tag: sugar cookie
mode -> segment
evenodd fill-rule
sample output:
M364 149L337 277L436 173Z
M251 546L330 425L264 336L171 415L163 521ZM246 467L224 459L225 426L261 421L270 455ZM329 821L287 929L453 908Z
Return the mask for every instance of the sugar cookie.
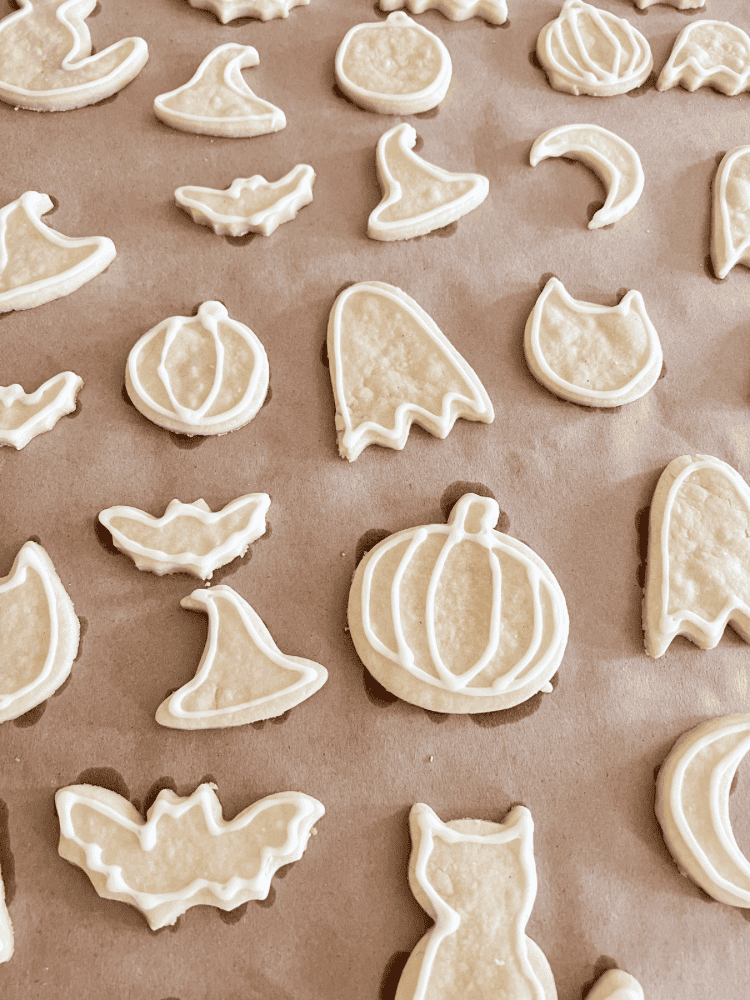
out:
M4 885L1 871L0 874L0 964L9 961L14 952L14 937L13 928L6 902Z
M394 11L408 6L411 13L419 14L429 9L435 9L448 18L454 21L462 21L475 16L480 17L492 24L504 24L507 19L507 7L506 0L380 0L380 9L384 11Z
M411 151L416 141L416 132L411 125L401 123L381 136L377 147L376 162L383 198L370 215L368 223L368 236L373 239L388 241L414 238L450 224L479 206L487 196L490 187L487 178L481 175L452 173L425 161Z
M16 0L19 10L0 20L0 100L18 107L40 111L65 111L93 104L114 94L135 78L148 61L148 46L141 37L125 38L93 55L90 35L84 20L96 8L97 0Z
M429 316L414 300L397 287L381 282L361 282L344 289L333 303L328 326L328 353L336 413L336 428L340 456L353 462L370 443L401 450L405 445L413 422L441 439L446 437L459 417L489 423L495 418L492 404L478 377Z
M644 1000L644 992L639 982L631 975L620 969L615 968L605 971L592 988L586 995L585 1000Z
M692 92L703 86L709 86L729 96L734 96L750 88L750 38L745 31L727 22L712 20L698 20L690 23L678 35L670 55L658 78L657 90L664 91L679 85Z
M292 8L302 5L309 5L310 0L187 0L193 8L212 11L221 23L225 24L240 17L251 17L265 21L276 18L287 18Z
M117 506L101 511L98 519L110 533L116 547L132 558L139 570L152 572L160 576L176 572L184 572L205 580L211 578L214 571L246 553L250 544L263 535L266 529L265 516L271 501L266 493L242 495L214 513L202 498L188 505L176 499L171 501L162 517L156 518L140 509L126 506Z
M335 57L335 75L338 86L349 99L366 110L384 114L411 115L427 111L437 106L445 96L451 80L452 66L448 50L438 37L398 10L383 21L359 24L350 29L340 44Z
M628 21L579 0L565 0L559 16L542 28L537 41L537 55L553 88L574 95L611 96L628 92L644 83L653 67L653 57L647 40Z
M19 450L23 448L36 436L51 430L60 418L76 409L76 397L83 385L83 380L74 373L67 371L52 377L32 393L26 394L20 385L0 386L0 446L7 445Z
M629 291L615 308L573 299L559 280L553 277L547 282L526 323L524 345L527 364L537 380L554 394L581 405L600 407L611 407L634 401L647 393L657 381L662 369L663 357L658 335L646 312L642 296L636 291Z
M671 6L681 10L691 10L703 7L706 0L632 0L636 7L640 9L645 9L656 4L662 4Z
M533 167L548 157L564 157L582 162L600 178L607 192L605 204L594 215L588 225L589 229L597 229L617 222L633 209L640 197L644 184L644 175L640 159L634 148L619 136L597 125L585 124L559 126L540 135L533 144L530 154L530 162Z
M260 341L250 328L230 318L222 302L211 301L201 304L195 317L176 316L162 321L141 337L130 351L125 374L126 390L135 407L152 422L171 431L189 435L221 435L246 425L262 407L268 389L269 369L267 355Z
M514 706L540 691L552 691L549 681L562 661L568 634L568 615L564 595L547 565L528 546L493 529L500 512L496 501L467 493L454 506L447 525L429 524L395 533L371 549L357 567L350 590L348 610L350 633L358 654L369 671L385 688L404 700L433 711L456 713L490 712Z
M666 844L682 873L692 879L711 897L729 905L750 909L750 861L742 854L732 831L729 806L729 796L733 779L742 760L750 750L750 714L713 718L685 734L676 742L659 771L656 793L656 812Z
M70 294L104 270L116 256L114 243L106 237L69 238L45 225L40 218L55 207L48 195L28 190L19 198L0 209L0 313L31 308Z
M146 821L129 801L106 788L84 784L63 787L56 792L55 802L60 824L59 855L84 870L100 897L126 902L142 912L153 931L172 924L193 905L210 905L229 911L250 900L267 898L272 878L281 866L301 859L316 822L325 814L323 804L301 792L283 792L260 799L229 821L224 820L214 784L201 784L189 797L180 797L167 788L161 791L147 813Z
M660 477L651 506L649 529L648 561L643 611L646 650L654 658L662 656L676 635L684 635L704 650L716 647L728 623L745 641L750 642L750 490L740 475L730 466L713 456L680 456L670 463Z
M712 235L711 252L713 269L717 277L724 279L737 263L750 267L750 146L742 146L732 150L724 156L717 170L713 185Z
M227 190L200 187L182 186L175 190L176 203L198 223L212 228L217 235L238 237L254 231L268 237L283 223L294 220L300 208L312 203L315 172L310 165L299 164L278 181L269 182L259 175L248 178L236 178Z
M279 108L257 97L244 80L240 70L258 65L259 57L255 48L234 43L227 43L216 48L207 55L192 78L183 86L157 97L154 102L154 114L166 124L178 130L224 137L249 137L278 131L286 126L285 116Z
M0 723L21 716L50 697L67 679L78 651L80 627L72 602L57 574L51 559L42 546L29 540L20 548L9 574L0 579Z
M240 595L225 584L198 590L180 601L182 607L207 613L209 617L209 632L202 658L194 678L176 691L160 705L156 713L156 721L166 727L182 729L224 728L276 717L304 701L322 687L327 678L327 669L314 661L282 653L257 613Z

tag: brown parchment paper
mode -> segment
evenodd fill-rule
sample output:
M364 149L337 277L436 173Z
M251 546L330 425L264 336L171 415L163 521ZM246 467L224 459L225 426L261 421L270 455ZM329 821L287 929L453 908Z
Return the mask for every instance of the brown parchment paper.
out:
M33 189L51 194L60 205L47 221L67 235L107 235L119 254L106 272L65 299L0 318L0 384L21 383L29 392L57 372L71 368L85 379L78 412L19 452L0 450L0 573L7 573L21 543L36 536L47 549L87 628L70 682L42 708L0 728L0 850L16 940L16 956L0 970L3 1000L392 1000L403 959L431 923L407 889L408 808L424 800L442 817L499 820L513 803L524 802L534 815L538 894L527 930L549 958L562 1000L577 1000L596 974L615 963L637 976L649 1000L746 998L750 931L747 912L711 901L679 874L662 841L653 811L654 773L680 733L715 715L750 711L750 649L730 631L710 653L678 638L659 662L644 653L639 619L647 507L660 472L677 454L713 453L750 477L750 274L740 266L721 284L708 266L711 180L721 153L750 141L749 97L645 88L616 98L572 97L553 91L532 57L538 31L560 11L558 0L510 0L510 27L451 22L433 11L419 20L447 43L454 81L438 112L411 118L431 163L488 176L491 194L483 206L443 233L390 245L366 239L366 218L380 198L374 163L377 138L398 119L364 112L335 92L332 59L349 27L384 16L363 0L318 0L268 24L245 19L226 26L182 0L104 0L89 24L98 49L131 34L147 39L151 59L133 84L100 106L44 115L0 105L0 203ZM345 630L348 584L367 535L444 519L464 483L492 491L511 528L551 566L568 600L571 638L553 692L505 714L440 717L386 697L368 680ZM318 797L328 809L302 860L274 882L270 899L228 916L205 906L188 911L175 929L152 933L134 908L98 898L83 872L58 858L54 791L80 779L110 785L144 809L167 784L186 795L206 776L216 781L226 817L276 790L297 789ZM283 651L321 661L330 670L327 686L280 721L220 731L180 732L159 728L153 714L166 693L192 678L206 638L206 618L178 606L197 581L140 573L95 530L99 510L125 503L159 515L173 497L218 506L251 490L270 493L269 531L242 560L214 575L237 589L259 613ZM367 278L397 284L422 305L478 373L496 408L492 426L460 421L444 442L414 428L402 453L371 446L352 466L338 458L324 345L329 309L342 285ZM124 365L135 340L166 316L188 315L206 299L217 299L260 336L270 359L272 395L255 419L240 431L192 446L148 422L123 397ZM557 274L574 297L613 305L625 289L640 289L662 342L667 373L643 399L611 412L568 404L540 387L524 365L523 323L549 274ZM227 40L255 45L261 64L246 75L255 92L284 109L289 125L277 134L237 140L180 134L153 117L153 98L186 82L207 52ZM313 203L270 238L226 240L195 224L174 205L173 190L184 183L220 188L257 172L273 180L306 161L318 172ZM573 122L595 122L619 133L639 150L647 179L637 208L612 229L590 233L585 226L603 189L587 168L556 159L528 166L530 144L543 130ZM628 0L599 0L647 35L659 71L689 16L663 5L639 14ZM738 843L750 850L750 791L745 764L730 803ZM750 10L744 0L709 0L702 15L750 28Z

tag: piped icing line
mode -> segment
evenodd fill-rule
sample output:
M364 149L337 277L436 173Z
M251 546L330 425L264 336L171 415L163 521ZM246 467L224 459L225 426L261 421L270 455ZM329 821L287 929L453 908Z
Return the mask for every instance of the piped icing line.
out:
M175 190L175 199L178 205L198 223L212 228L217 235L241 236L253 231L269 237L281 224L295 219L299 210L313 201L313 186L316 176L313 168L305 164L298 164L278 181L270 182L260 175L235 179L227 190L193 186L181 186ZM254 210L251 205L242 205L243 200L257 191L262 195L271 192L280 191L278 199L269 205ZM221 198L236 202L236 209L226 205L223 212L210 204ZM284 193L284 189L291 185L292 189Z
M504 24L508 16L506 0L380 0L379 6L382 11L393 11L407 7L412 14L420 14L429 9L436 9L447 18L454 21L462 21L474 17L480 17L492 24Z
M677 36L672 51L657 80L657 90L665 91L679 85L691 92L703 86L710 86L729 96L735 96L748 89L750 77L750 38L744 30L728 22L713 20L698 20L690 23Z
M200 588L180 601L182 607L207 613L209 620L208 637L198 669L193 679L173 693L157 710L156 719L160 724L174 728L202 728L218 726L239 725L277 716L311 696L326 682L327 672L323 666L311 660L282 654L264 624L252 607L227 585L218 585L208 590ZM239 616L247 635L258 650L274 664L297 675L297 679L283 688L253 699L217 708L201 710L184 708L185 699L208 682L219 655L219 638L223 628L221 613L217 602L227 600ZM235 641L231 648L238 649ZM248 671L254 669L248 664Z
M172 91L157 96L154 101L154 112L158 118L170 126L179 130L228 137L249 137L279 131L286 126L286 118L281 109L257 96L242 77L241 69L257 66L260 60L256 48L235 43L227 43L212 50L203 60L193 76L188 82ZM209 82L204 109L207 113L220 97L222 87L232 103L241 100L248 106L244 114L231 112L223 115L181 110L170 106L170 102L191 90L206 89L205 79L218 70L217 90L212 90ZM247 110L253 105L259 105L261 110Z
M222 24L226 24L235 19L242 17L252 17L265 21L275 18L287 18L291 10L298 6L310 4L310 0L187 0L193 8L211 11Z
M213 571L245 553L250 543L260 537L266 530L265 516L270 505L268 494L256 493L242 496L232 501L220 510L213 512L203 499L187 504L175 499L171 501L161 517L157 518L137 508L116 505L99 513L99 520L111 534L116 547L132 558L138 568L162 575L174 572L186 572L205 580L211 578ZM194 520L198 532L201 526L211 529L232 518L238 513L244 514L241 527L231 530L208 551L199 554L188 547L178 552L167 552L139 542L114 522L120 520L144 526L150 530L168 530L174 519L183 518ZM185 537L185 545L190 546L190 539Z
M716 276L722 279L726 278L732 268L739 263L750 266L750 227L745 220L745 212L741 202L737 206L736 216L741 238L736 244L734 237L731 198L728 186L737 173L740 190L750 181L750 145L735 148L725 154L716 172L713 188L712 237L711 251L713 268Z
M750 714L738 714L711 719L685 734L677 741L659 771L656 793L656 814L662 828L666 844L683 874L688 876L713 898L729 905L750 909L750 861L742 854L732 831L729 808L729 796L733 778L742 760L750 750Z
M3 597L10 596L14 617L14 625L8 640L0 652L0 687L7 688L0 696L0 723L16 718L38 705L52 695L63 683L69 675L78 649L80 626L71 600L64 588L47 553L38 543L29 540L20 548L9 574L0 579L0 620L3 615ZM8 681L15 667L16 658L26 658L32 655L24 639L24 635L33 632L47 636L47 648L44 653L44 660L33 678L11 692L7 690ZM33 605L22 618L18 614L18 593L31 583L31 573L41 581L49 619L35 627L29 618L33 615ZM22 645L19 650L14 644L14 639Z
M532 167L548 157L565 157L583 162L600 178L607 192L605 203L594 215L588 224L588 229L596 229L617 222L633 209L641 196L644 185L644 175L640 159L634 148L618 135L600 126L587 124L574 124L560 126L545 132L535 140L530 153L530 162Z
M14 952L14 937L13 928L6 902L4 885L1 871L0 873L0 964L4 963L10 960Z
M17 0L19 9L0 21L0 100L18 107L40 111L66 111L96 103L117 92L137 76L148 60L148 46L144 39L137 37L125 38L92 55L90 34L84 20L96 7L97 0L58 0L53 15L49 1ZM24 86L21 81L53 81L58 71L69 74L72 82L68 86L36 87ZM95 75L98 64L109 62L113 53L122 54L122 60L102 76ZM61 46L71 46L57 67L50 68L51 60L61 55ZM37 72L33 71L32 61L37 63ZM23 61L19 61L19 51L23 52ZM95 74L86 79L90 70Z
M52 429L60 418L76 409L76 397L83 385L83 380L73 372L67 371L52 377L31 393L27 394L18 383L6 387L0 386L0 446L7 445L19 450L23 448L36 436ZM55 396L41 407L36 409L47 393L57 388ZM25 410L29 414L22 422L14 418L18 415L23 415Z
M229 821L223 819L221 807L212 783L201 784L189 797L179 797L169 789L161 790L149 812L146 822L128 801L104 788L84 784L63 787L56 793L55 801L60 824L59 855L86 870L100 895L128 902L143 913L153 930L172 923L192 905L207 903L229 910L248 900L267 898L272 877L281 866L301 859L314 825L324 814L324 806L314 798L299 792L282 792L260 799ZM176 822L166 827L174 836L179 833L179 822L191 809L200 808L210 838L241 832L251 835L253 824L265 811L294 806L294 816L288 824L284 844L276 847L261 844L257 873L249 879L235 875L221 883L188 872L189 882L177 891L146 891L135 889L128 882L122 865L105 861L103 847L95 841L85 839L76 828L72 812L78 804L137 838L141 852L152 852L158 845L161 819L168 818ZM198 843L189 843L189 847L198 852ZM182 864L176 854L176 865Z
M115 244L107 237L91 237L73 238L65 236L45 225L40 217L53 209L53 203L48 195L33 191L27 191L19 198L0 209L0 313L34 307L71 293L103 271L116 256ZM41 275L38 279L4 287L7 281L6 273L16 254L24 258L24 247L9 249L8 243L14 239L10 224L11 215L17 210L22 212L26 219L47 243L63 251L73 251L83 248L91 249L91 255L71 265L63 265L60 271Z
M537 41L537 55L553 88L575 95L612 96L626 92L641 85L647 78L653 66L653 59L649 45L644 36L624 19L579 0L565 0L559 16L542 28ZM595 46L594 40L609 46L612 53L612 61L608 66L592 57ZM568 30L574 42L569 50L563 27ZM626 53L619 35L623 36L630 50ZM579 21L583 18L586 23L586 31L582 33Z

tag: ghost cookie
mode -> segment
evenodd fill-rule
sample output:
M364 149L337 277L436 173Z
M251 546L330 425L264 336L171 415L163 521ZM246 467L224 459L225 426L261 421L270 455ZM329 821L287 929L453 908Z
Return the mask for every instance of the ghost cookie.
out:
M658 335L646 312L642 296L636 291L629 291L614 308L572 299L560 280L553 277L546 284L526 323L524 342L525 355L530 371L545 388L564 399L586 406L611 407L634 401L647 393L657 381L661 373L663 358Z
M229 586L220 585L205 589L198 589L180 602L182 607L208 613L209 631L203 655L194 678L167 698L156 711L156 721L163 726L180 729L225 728L277 717L308 698L324 684L327 678L327 670L316 662L281 652L261 619L248 603Z
M311 165L299 164L278 181L270 182L260 175L235 179L227 190L222 190L200 187L183 186L175 190L175 201L197 223L210 227L218 235L239 237L253 231L268 237L283 223L293 220L300 209L312 202L315 173Z
M222 24L226 24L235 19L242 17L250 17L265 21L276 18L287 18L293 8L303 5L309 5L310 0L187 0L193 8L211 11Z
M718 278L724 279L737 263L750 268L750 146L740 146L726 153L717 170L713 185L712 235L711 252L713 270Z
M258 800L230 820L224 820L214 784L200 784L190 796L182 797L167 789L161 791L144 819L130 802L106 788L84 784L60 788L54 798L60 825L59 855L85 871L100 897L129 903L143 914L152 930L171 925L193 905L210 905L229 911L250 900L267 898L273 877L280 867L299 860L325 808L318 800L299 792L281 792Z
M104 270L116 256L114 243L106 237L69 238L51 229L42 222L41 216L52 210L54 204L48 195L28 190L19 198L0 209L0 313L31 308L70 294Z
M335 65L336 82L344 94L354 103L367 110L383 114L411 115L427 111L437 106L444 98L451 80L452 66L448 50L439 38L403 13L396 11L383 22L370 22L353 26L345 36L336 52Z
M382 282L360 282L345 289L335 300L329 319L327 346L336 411L336 428L340 455L353 462L370 443L401 450L405 445L413 422L440 438L445 438L458 418L491 423L494 418L493 406L478 377L429 316L415 301L399 288Z
M429 163L412 152L417 137L413 126L403 122L381 136L377 146L376 164L383 195L381 202L372 212L368 221L368 236L373 239L385 241L408 239L425 234L448 225L479 206L485 199L489 191L489 181L483 175L453 173Z
M59 689L69 675L78 650L80 627L72 602L57 574L50 558L42 546L29 540L20 548L9 574L0 579L0 723L17 718L43 702Z
M526 545L494 529L500 513L496 501L468 493L454 506L447 524L427 524L395 533L372 548L358 564L350 590L348 610L350 633L360 659L379 683L402 699L432 711L451 713L474 713L496 711L517 705L540 691L551 692L550 681L562 659L568 637L568 614L563 593L545 562Z
M176 572L185 572L204 580L210 579L215 570L244 555L251 543L262 536L266 529L265 516L271 501L266 493L242 495L214 513L202 498L188 505L178 500L171 501L162 517L156 518L140 509L126 506L116 506L99 512L99 522L110 532L115 546L131 558L139 570L152 572L159 576Z
M746 642L750 642L750 490L740 475L730 466L717 458L699 455L678 457L670 463L660 477L651 506L649 526L648 562L643 609L643 620L646 650L654 658L662 656L676 635L684 635L703 649L715 648L729 623Z
M73 372L64 372L51 378L32 393L26 394L20 385L14 384L7 387L0 386L0 446L10 446L18 450L22 449L36 436L52 429L60 418L76 410L76 397L83 384L83 380Z
M574 95L611 96L626 93L644 83L653 67L653 59L649 44L643 35L624 19L579 0L565 0L559 16L542 28L537 41L537 56L553 88Z
M435 9L452 21L461 21L474 17L480 17L492 24L502 24L506 22L508 14L506 0L380 0L380 9L384 11L394 11L407 7L412 14L419 14L430 9Z
M257 97L244 80L241 70L259 65L259 56L255 48L234 43L227 43L216 48L205 58L192 78L184 85L170 92L158 96L154 102L154 114L166 124L178 130L224 137L249 137L278 131L286 126L285 116L279 108Z
M0 99L14 106L39 111L65 111L93 104L116 93L137 76L148 60L148 46L142 38L134 37L124 39L92 55L91 37L84 20L97 7L97 0L16 0L19 9L0 21Z
M734 96L748 89L750 77L750 37L740 28L728 22L712 20L698 20L690 23L678 35L671 53L658 78L657 90L664 91L679 85L692 92L703 86L709 86L729 96Z

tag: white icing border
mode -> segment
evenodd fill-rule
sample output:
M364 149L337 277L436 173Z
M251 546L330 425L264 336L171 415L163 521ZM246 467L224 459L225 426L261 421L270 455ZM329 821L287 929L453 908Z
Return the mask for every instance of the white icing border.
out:
M731 224L727 194L727 188L735 162L742 157L750 158L750 145L737 147L726 153L717 169L713 186L712 237L711 247L713 268L717 278L724 279L738 262L750 267L750 230L737 248L732 241Z
M730 27L742 37L749 53L750 51L750 38L745 31L736 25L723 21L704 19L691 22L677 36L672 51L659 76L656 87L660 91L666 91L678 85L691 92L707 84L728 96L735 96L747 89L750 76L750 59L742 73L738 73L724 63L720 63L710 68L706 68L692 55L678 65L677 60L681 58L683 46L689 43L692 32L702 27L711 26L717 28Z
M83 379L71 371L66 371L52 377L31 393L27 394L18 383L5 387L0 385L0 446L7 445L19 450L23 448L35 437L52 429L60 418L76 409L76 397L83 385ZM35 413L22 424L14 428L2 428L2 412L18 403L22 406L35 406L47 390L57 383L60 383L60 389L56 397L43 408Z
M412 14L419 14L434 8L447 18L453 21L461 21L476 17L480 17L489 23L499 25L505 23L508 15L506 0L380 0L380 9L385 12L403 9L406 5Z
M309 5L310 0L187 0L192 8L211 11L223 25L241 17L254 17L264 22L276 18L287 18L291 10L297 6Z

